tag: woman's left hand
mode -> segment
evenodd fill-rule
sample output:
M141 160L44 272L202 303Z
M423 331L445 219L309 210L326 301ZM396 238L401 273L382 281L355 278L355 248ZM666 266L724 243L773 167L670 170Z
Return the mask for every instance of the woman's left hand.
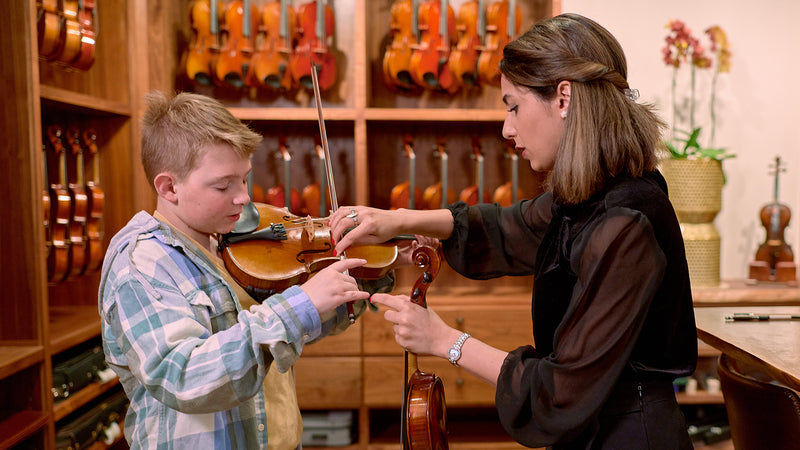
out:
M446 358L453 335L457 336L461 333L448 326L431 308L423 308L411 302L407 295L374 294L371 298L372 302L383 305L389 308L384 315L384 319L392 323L396 341L402 347L408 351L419 354L428 354Z

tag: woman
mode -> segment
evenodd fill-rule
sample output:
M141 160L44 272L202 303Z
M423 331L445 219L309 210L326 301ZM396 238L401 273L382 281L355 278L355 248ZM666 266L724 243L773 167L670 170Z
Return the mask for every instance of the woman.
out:
M508 111L502 131L534 171L548 172L548 191L533 200L523 200L507 208L486 204L469 207L461 202L439 211L381 210L363 207L341 208L330 221L338 253L353 244L377 243L399 234L414 233L441 239L447 262L462 275L477 279L534 274L532 308L534 343L506 353L447 326L431 309L418 308L405 296L373 295L372 300L389 308L384 317L393 323L397 342L410 351L444 357L496 387L496 404L502 424L514 439L525 445L558 448L614 448L685 449L693 448L672 388L673 379L693 373L698 353L688 272L680 229L666 191L666 183L657 170L657 150L663 125L648 106L637 104L626 80L626 61L620 45L610 33L592 20L571 13L543 21L504 48L501 90Z

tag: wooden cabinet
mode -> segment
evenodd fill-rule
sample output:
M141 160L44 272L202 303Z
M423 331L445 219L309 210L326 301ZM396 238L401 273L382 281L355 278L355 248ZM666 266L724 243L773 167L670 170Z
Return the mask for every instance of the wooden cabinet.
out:
M50 214L44 210L43 188L49 183L44 174L43 136L48 125L52 123L96 129L100 170L105 199L102 219L103 249L111 237L150 196L136 178L137 171L131 169L138 160L138 103L141 93L137 87L142 73L139 69L133 44L142 38L143 16L136 14L147 3L143 0L125 0L101 3L96 14L100 29L95 48L95 63L87 70L81 71L39 58L37 38L37 4L35 0L9 2L0 24L5 31L0 38L3 89L6 96L0 121L4 143L1 166L6 212L0 231L5 237L0 259L1 308L4 312L0 325L0 448L53 448L57 420L86 405L117 383L91 386L66 402L54 404L52 392L52 356L99 335L100 328L97 307L98 272L77 276L68 281L48 283L48 250L44 221Z

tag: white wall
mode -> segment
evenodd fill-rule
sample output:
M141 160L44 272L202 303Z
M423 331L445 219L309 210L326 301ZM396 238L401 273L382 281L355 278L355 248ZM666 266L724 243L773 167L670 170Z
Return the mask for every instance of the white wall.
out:
M630 85L641 92L640 101L654 103L665 120L671 122L671 88L672 70L663 63L661 52L667 32L665 26L670 19L681 19L703 43L707 41L703 30L717 24L726 31L732 50L731 73L720 75L717 91L717 121L715 145L729 149L738 155L722 163L728 181L723 190L723 207L715 222L722 238L721 275L723 279L745 278L758 246L765 241L765 231L759 219L759 210L773 198L774 177L768 173L776 155L786 163L787 171L780 176L779 201L789 206L794 215L786 231L786 240L793 247L796 262L799 254L800 186L797 181L800 173L800 97L797 79L800 68L800 3L796 0L773 0L764 3L740 0L562 0L562 11L579 13L595 20L614 34L626 52ZM696 111L696 121L704 127L701 136L709 137L708 89L702 89L697 97L703 101ZM688 88L688 68L681 72L687 77L678 81ZM698 87L709 80L698 79Z

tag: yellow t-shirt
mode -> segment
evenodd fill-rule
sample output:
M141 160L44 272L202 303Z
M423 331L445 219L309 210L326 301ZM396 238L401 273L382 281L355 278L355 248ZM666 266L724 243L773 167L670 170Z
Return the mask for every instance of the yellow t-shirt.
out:
M268 450L279 450L294 449L299 446L302 438L302 418L297 401L295 381L293 368L284 374L270 367L264 381L268 439ZM225 267L222 258L208 250L209 246L200 244L181 232L184 236L193 241L200 247L209 259L216 265L227 282L233 288L242 308L248 310L257 303L233 278ZM169 223L157 210L153 215L157 219L168 224L176 231L180 231ZM211 237L212 247L216 245L216 241Z

